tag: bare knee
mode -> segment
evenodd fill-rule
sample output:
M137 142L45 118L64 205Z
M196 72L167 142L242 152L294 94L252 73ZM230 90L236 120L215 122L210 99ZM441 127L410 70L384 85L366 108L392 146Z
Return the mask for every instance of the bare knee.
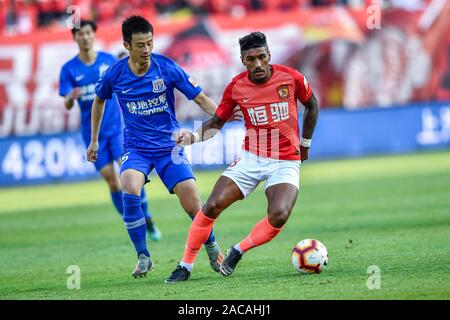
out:
M269 222L272 226L276 228L280 228L284 226L288 219L290 215L292 209L286 206L283 206L279 207L269 208L268 213Z
M121 190L122 189L120 181L118 177L114 176L106 178L105 179L108 185L111 192L116 192Z
M204 215L208 217L213 219L217 218L224 209L225 209L220 198L216 198L212 199L209 199L207 203L204 205L203 210Z
M131 172L133 173L123 172L120 178L120 184L123 191L125 193L136 195L140 195L145 181L143 175L138 173L138 174Z
M120 179L116 172L113 164L108 164L100 170L100 172L103 178L108 185L111 192L116 192L121 190L121 186Z
M173 191L178 197L181 205L185 212L192 217L200 210L201 206L201 199L194 180L185 180L175 185Z
M141 193L141 189L143 188L138 188L138 187L131 183L127 183L126 181L122 181L122 189L124 193L132 194L136 195L140 195Z
M183 208L188 215L193 216L198 212L201 207L201 200L199 196L200 195L193 195L193 196L188 199L189 200L182 201L181 205L182 205Z

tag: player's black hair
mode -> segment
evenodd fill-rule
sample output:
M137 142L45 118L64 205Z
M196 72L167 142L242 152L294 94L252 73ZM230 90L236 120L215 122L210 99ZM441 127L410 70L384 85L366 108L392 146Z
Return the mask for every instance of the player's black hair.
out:
M239 41L241 53L246 50L248 50L253 48L266 47L268 50L267 40L266 42L266 37L263 33L258 31L259 32L253 32L239 39Z
M97 28L97 26L95 22L91 20L81 20L79 26L74 26L71 30L73 37L75 34L75 33L85 26L88 25L90 25L94 33L96 32Z
M150 22L141 16L133 15L124 20L122 24L122 29L123 41L131 44L132 34L141 33L146 33L151 32L153 35L153 27Z

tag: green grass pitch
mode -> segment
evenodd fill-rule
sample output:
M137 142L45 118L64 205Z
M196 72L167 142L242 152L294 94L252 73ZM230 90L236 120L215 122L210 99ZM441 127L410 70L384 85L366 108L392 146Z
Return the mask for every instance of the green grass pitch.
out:
M148 244L156 267L146 278L133 279L131 273L136 261L135 254L121 220L111 204L106 184L99 180L74 184L0 189L0 299L262 299L450 299L450 150L421 154L303 163L301 178L301 191L294 210L284 230L272 242L247 252L232 277L223 277L211 271L203 248L199 255L193 274L188 282L172 285L165 284L164 280L171 272L182 255L190 221L183 212L175 196L170 196L157 177L146 187L154 218L163 233L163 240ZM216 223L216 234L223 250L241 240L266 213L266 202L261 185L248 199L238 202L225 211ZM322 274L304 275L295 272L290 261L290 250L299 240L312 237L323 242L329 251L329 266ZM206 200L220 172L197 172L197 178L202 199ZM71 265L79 266L81 273L80 290L67 288L67 268ZM373 264L380 268L380 289L368 289L369 269Z

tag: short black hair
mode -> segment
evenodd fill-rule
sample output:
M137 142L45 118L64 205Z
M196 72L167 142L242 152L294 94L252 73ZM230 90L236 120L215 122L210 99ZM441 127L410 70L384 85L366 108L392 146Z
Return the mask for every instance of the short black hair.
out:
M266 42L266 37L262 32L256 31L258 32L253 32L239 39L239 41L241 52L254 48L265 47L268 49L267 40Z
M122 29L123 41L130 43L131 43L132 38L132 34L141 33L146 33L151 32L153 35L153 27L150 22L141 16L133 15L124 20L122 24Z
M95 22L91 20L81 20L79 26L79 28L76 24L71 30L73 37L76 33L78 31L82 28L87 25L90 25L94 33L96 32L97 28L97 26Z

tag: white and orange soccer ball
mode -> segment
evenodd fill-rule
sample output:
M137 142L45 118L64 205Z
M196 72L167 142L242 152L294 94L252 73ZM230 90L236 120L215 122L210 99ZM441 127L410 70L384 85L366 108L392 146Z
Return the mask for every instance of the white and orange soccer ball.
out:
M294 267L298 272L305 273L320 273L327 267L328 263L328 253L326 248L320 241L313 239L306 239L297 243L297 244L292 250L291 257L292 263Z

